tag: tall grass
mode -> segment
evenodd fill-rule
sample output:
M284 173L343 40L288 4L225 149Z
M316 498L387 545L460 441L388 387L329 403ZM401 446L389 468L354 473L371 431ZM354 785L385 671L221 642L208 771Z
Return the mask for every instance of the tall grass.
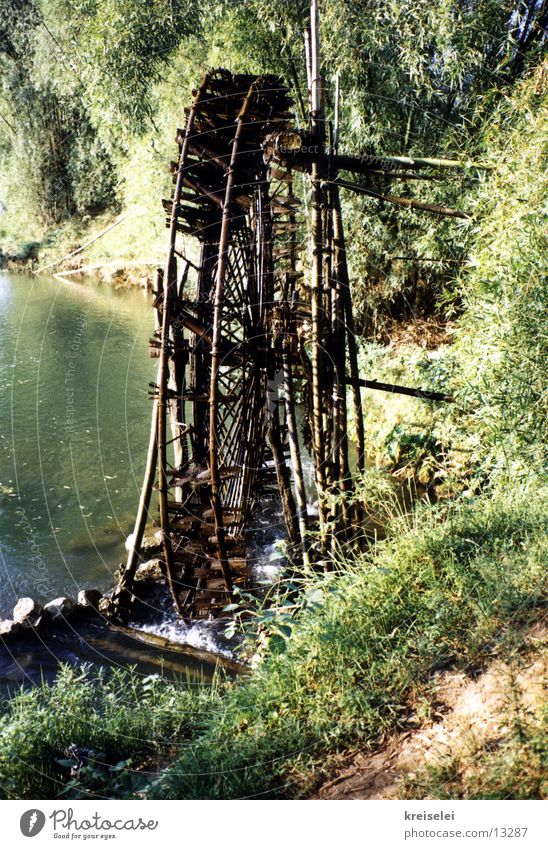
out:
M298 797L309 792L337 755L350 745L373 746L387 730L400 728L416 695L426 692L431 673L447 667L476 670L539 614L545 588L544 566L548 548L542 493L523 498L515 493L439 507L423 506L413 515L394 515L390 536L367 553L340 563L339 570L306 579L290 626L277 629L276 649L269 652L248 679L196 691L167 683L155 677L142 680L133 672L94 675L63 668L56 684L19 695L6 705L0 721L0 787L7 798L39 798L92 796L182 798ZM155 763L173 761L158 772Z
M233 798L257 796L294 797L308 793L325 760L359 739L364 746L375 744L386 729L398 728L415 693L435 670L455 666L469 670L481 665L497 648L509 629L517 629L537 614L543 590L542 566L547 552L546 520L540 499L529 502L500 498L445 509L425 508L420 520L405 528L400 525L390 539L380 544L374 553L346 565L340 573L319 577L308 587L302 613L296 620L283 652L268 657L249 681L235 687L211 714L204 733L184 746L176 764L151 784L148 794L165 798Z
M201 714L217 696L217 687L184 686L169 684L157 674L144 678L131 669L93 672L88 668L62 667L53 686L44 685L19 694L5 704L0 721L0 792L3 798L53 798L64 795L71 797L132 795L147 781L146 766L154 763L158 758L173 754L175 744L199 726Z

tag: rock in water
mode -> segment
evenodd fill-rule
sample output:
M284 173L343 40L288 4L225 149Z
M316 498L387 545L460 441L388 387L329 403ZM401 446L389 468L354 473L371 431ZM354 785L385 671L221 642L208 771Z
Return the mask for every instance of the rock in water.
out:
M13 636L20 632L21 628L21 625L9 619L0 620L0 638L3 638Z
M100 601L103 597L101 592L96 589L86 589L80 591L78 595L78 604L82 607L90 607L97 610Z
M19 599L13 611L13 621L16 623L21 624L27 627L34 627L38 625L41 617L42 609L39 604L29 597L24 597Z
M110 612L112 603L110 597L103 597L100 601L98 605L98 611L103 614L108 615Z
M56 621L63 619L68 619L72 617L76 611L77 606L74 601L66 597L60 597L51 601L44 606L44 612L48 615L51 620Z
M155 558L139 565L136 572L135 577L136 580L161 580L163 577L163 571L161 562L159 559Z
M162 545L162 541L161 530L152 534L145 534L141 542L140 551L149 553L159 551ZM125 542L125 547L127 551L131 550L134 540L134 533L130 533Z
M143 538L140 548L142 552L153 552L161 550L162 544L162 535L160 530L152 534L146 534Z

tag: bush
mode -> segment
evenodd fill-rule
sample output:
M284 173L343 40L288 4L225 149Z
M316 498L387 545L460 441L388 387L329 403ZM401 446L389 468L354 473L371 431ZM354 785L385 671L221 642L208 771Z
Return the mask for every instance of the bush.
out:
M199 724L201 713L216 694L216 688L175 686L154 675L144 678L132 670L100 671L94 674L87 668L62 667L53 687L45 685L17 695L7 703L0 721L0 788L3 798L53 798L63 795L75 798L97 795L125 796L134 794L148 779L139 771L151 758L173 752L176 744Z
M546 381L548 374L548 338L545 331L548 314L548 290L545 279L547 189L544 174L547 132L546 85L548 66L546 62L520 85L511 99L499 105L484 131L487 157L495 169L476 199L477 219L468 270L463 277L461 290L465 309L458 338L456 353L462 364L460 401L471 411L467 426L481 439L477 459L498 476L523 477L530 472L545 475L547 470L548 420Z

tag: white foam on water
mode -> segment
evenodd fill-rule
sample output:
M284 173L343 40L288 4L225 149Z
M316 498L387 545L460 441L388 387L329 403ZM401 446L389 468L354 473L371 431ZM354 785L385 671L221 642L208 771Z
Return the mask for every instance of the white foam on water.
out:
M252 567L251 571L254 579L258 581L274 583L282 568L284 560L280 547L283 540L280 538L272 543L263 547L260 552L260 556Z
M236 658L234 642L230 642L223 634L231 619L222 620L200 621L186 624L180 620L174 610L165 613L162 619L150 622L133 622L131 626L144 632L161 637L179 645L186 645L229 658ZM271 541L250 546L248 553L251 566L252 583L256 585L272 584L277 580L284 565L283 546L283 514L279 507L267 513L257 516L255 520L257 533L264 538L266 529L270 529L265 535ZM126 541L126 548L130 548L133 534Z
M149 623L132 623L129 627L134 627L144 632L165 638L171 642L192 647L230 658L234 657L234 652L226 645L221 644L215 631L219 627L219 623L197 622L187 626L179 620L171 619L166 619L161 622Z

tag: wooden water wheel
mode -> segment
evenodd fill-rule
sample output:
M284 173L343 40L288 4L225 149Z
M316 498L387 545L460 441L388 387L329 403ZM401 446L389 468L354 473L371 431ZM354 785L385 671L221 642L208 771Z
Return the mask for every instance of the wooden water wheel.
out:
M339 155L337 121L326 145L324 90L319 58L319 31L316 5L308 40L309 126L298 132L292 127L291 100L280 77L234 74L221 70L209 71L194 95L185 126L177 135L178 159L172 165L174 195L164 202L170 236L165 267L157 272L155 292L156 326L150 352L159 359L157 381L150 387L154 404L146 470L130 553L112 602L113 614L130 605L152 490L158 488L164 571L178 613L185 619L217 617L249 578L245 534L258 494L273 484L282 504L288 539L305 565L312 560L322 569L336 559L338 544L360 540L361 507L352 497L354 472L349 463L347 390L350 386L356 443L355 471L360 474L366 462L361 387L448 401L450 396L360 378L339 190L372 196L378 201L441 216L466 217L464 212L339 179L340 172L375 176L386 181L424 179L418 172L460 167L455 160ZM310 177L309 263L305 281L298 260L298 202L293 193L293 171ZM318 515L312 544L300 457L305 446L313 462ZM297 433L295 383L302 393L308 435Z
M159 358L158 379L151 387L154 406L149 459L132 548L121 584L127 590L132 586L156 469L165 572L178 612L186 618L203 618L218 614L231 599L234 586L245 584L248 572L244 533L257 490L275 476L283 489L288 479L285 415L279 413L275 397L269 405L280 364L272 357L277 298L297 279L295 247L295 200L288 171L273 173L263 153L263 140L289 126L291 101L281 80L273 76L234 75L219 69L206 74L187 113L186 127L177 134L179 157L172 165L174 193L163 205L168 214L169 244L165 268L157 273L155 297L156 325L150 353ZM287 517L296 510L287 491L284 505Z

